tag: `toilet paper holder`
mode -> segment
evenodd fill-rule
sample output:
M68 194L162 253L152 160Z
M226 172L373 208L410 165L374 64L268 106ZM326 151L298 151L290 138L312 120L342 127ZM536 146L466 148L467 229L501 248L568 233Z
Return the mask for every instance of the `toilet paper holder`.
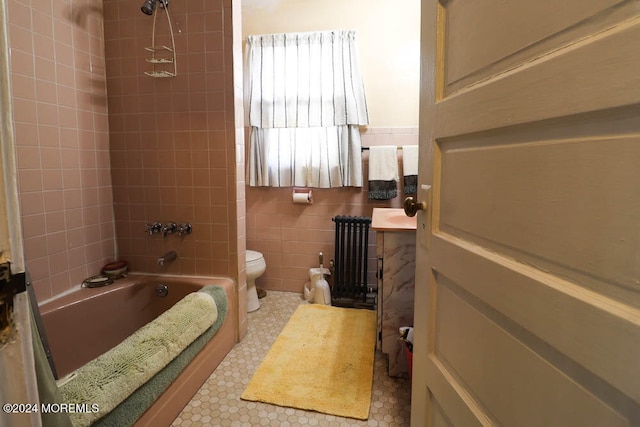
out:
M313 204L312 190L307 188L295 188L294 186L292 193L292 199L294 204Z

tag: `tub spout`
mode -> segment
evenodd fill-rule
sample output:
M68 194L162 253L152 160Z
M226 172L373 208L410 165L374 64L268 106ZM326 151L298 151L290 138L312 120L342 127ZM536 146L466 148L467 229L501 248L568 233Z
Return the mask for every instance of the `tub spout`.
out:
M170 251L163 255L163 256L159 257L157 261L159 266L164 266L176 260L177 258L177 253L174 251Z

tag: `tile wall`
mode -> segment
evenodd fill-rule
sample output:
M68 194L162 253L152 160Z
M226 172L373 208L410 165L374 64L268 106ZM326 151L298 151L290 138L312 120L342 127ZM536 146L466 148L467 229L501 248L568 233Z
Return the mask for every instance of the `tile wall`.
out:
M357 188L313 189L313 205L292 204L291 188L246 187L247 217L247 248L264 253L267 268L265 272L257 281L257 286L267 289L296 292L302 292L305 282L309 280L308 269L318 265L318 254L321 250L325 256L325 267L334 256L335 228L331 218L337 215L371 216L374 207L389 207L400 208L404 199L402 180L402 171L401 150L398 150L400 182L398 196L389 201L372 201L368 199L368 187L366 182L368 178L368 151L363 151L363 161L364 187ZM401 128L369 128L362 131L362 146L381 145L418 145L418 128L399 127ZM369 241L369 283L375 283L376 256L375 233L371 231Z
M229 274L231 270L229 253L231 234L229 219L229 200L235 200L235 189L227 165L235 160L233 146L233 108L229 117L229 103L234 101L224 92L229 85L230 67L225 67L224 14L222 2L197 0L171 2L169 9L175 34L177 70L176 78L153 78L145 75L153 66L144 60L152 54L144 49L151 45L153 18L142 13L139 4L126 0L106 0L105 5L105 35L113 184L119 251L121 257L128 260L133 270L152 273L171 273L195 275ZM176 234L164 237L160 234L150 236L145 233L146 222L190 222L194 232L181 240ZM165 13L160 10L156 25L156 45L171 45ZM168 250L177 250L178 260L164 269L158 268L157 258Z
M236 155L244 145L244 132L236 133L236 119L243 116L235 112L241 99L242 75L234 74L233 59L240 49L233 23L238 20L239 8L234 8L231 0L202 0L172 1L169 6L176 46L177 76L172 78L152 78L143 73L153 68L145 59L151 54L144 49L152 44L153 18L140 12L141 2L126 0L104 0L105 40L115 218L119 256L129 261L132 270L140 272L202 276L219 275L230 276L240 284L241 302L246 291L244 280L244 183L238 180L237 170L243 171L243 156ZM145 234L146 223L151 221L189 223L194 227L191 235L181 238L176 235ZM172 45L164 9L157 13L155 45ZM171 249L178 253L178 260L161 268L156 259ZM240 321L241 331L246 331L245 316Z
M30 273L38 299L43 300L68 290L88 276L97 274L102 266L114 257L115 247L110 168L103 32L101 2L58 0L42 2L27 0L7 0L13 113L19 193L27 268Z

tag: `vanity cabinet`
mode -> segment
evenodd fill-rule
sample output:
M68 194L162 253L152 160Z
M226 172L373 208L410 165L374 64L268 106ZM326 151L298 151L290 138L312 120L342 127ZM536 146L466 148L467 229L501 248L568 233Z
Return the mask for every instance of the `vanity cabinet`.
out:
M404 212L400 209L383 209L375 208L371 227L376 231L377 257L378 304L377 308L378 336L377 348L388 356L388 372L390 376L408 376L408 368L404 348L404 344L400 339L399 328L403 326L413 326L415 275L415 251L416 247L415 218L404 217ZM397 218L397 221L386 222L382 221L375 221L376 215L376 210L382 210L385 218Z

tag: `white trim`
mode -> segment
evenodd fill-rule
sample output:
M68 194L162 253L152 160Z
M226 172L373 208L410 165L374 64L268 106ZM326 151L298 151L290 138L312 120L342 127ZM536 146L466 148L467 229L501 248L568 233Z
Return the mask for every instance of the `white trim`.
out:
M11 99L8 34L7 29L7 8L5 0L0 0L0 124L0 145L4 186L4 192L9 241L11 254L9 255L11 260L13 273L25 272L25 268L22 233L19 207L16 166L15 161L13 119Z
M17 186L10 80L7 4L5 0L0 0L0 124L0 155L2 159L0 172L2 175L3 193L0 197L7 210L0 215L1 226L8 228L3 240L8 236L8 241L1 242L3 246L8 243L9 258L12 263L12 273L25 272L21 224L20 217ZM0 395L4 396L6 402L38 403L39 401L34 359L29 302L27 292L22 292L14 297L14 318L16 326L16 338L0 348ZM38 427L42 425L39 413L23 414L24 415L6 414L3 410L0 414L0 424L9 427L24 425L26 421L30 426Z

